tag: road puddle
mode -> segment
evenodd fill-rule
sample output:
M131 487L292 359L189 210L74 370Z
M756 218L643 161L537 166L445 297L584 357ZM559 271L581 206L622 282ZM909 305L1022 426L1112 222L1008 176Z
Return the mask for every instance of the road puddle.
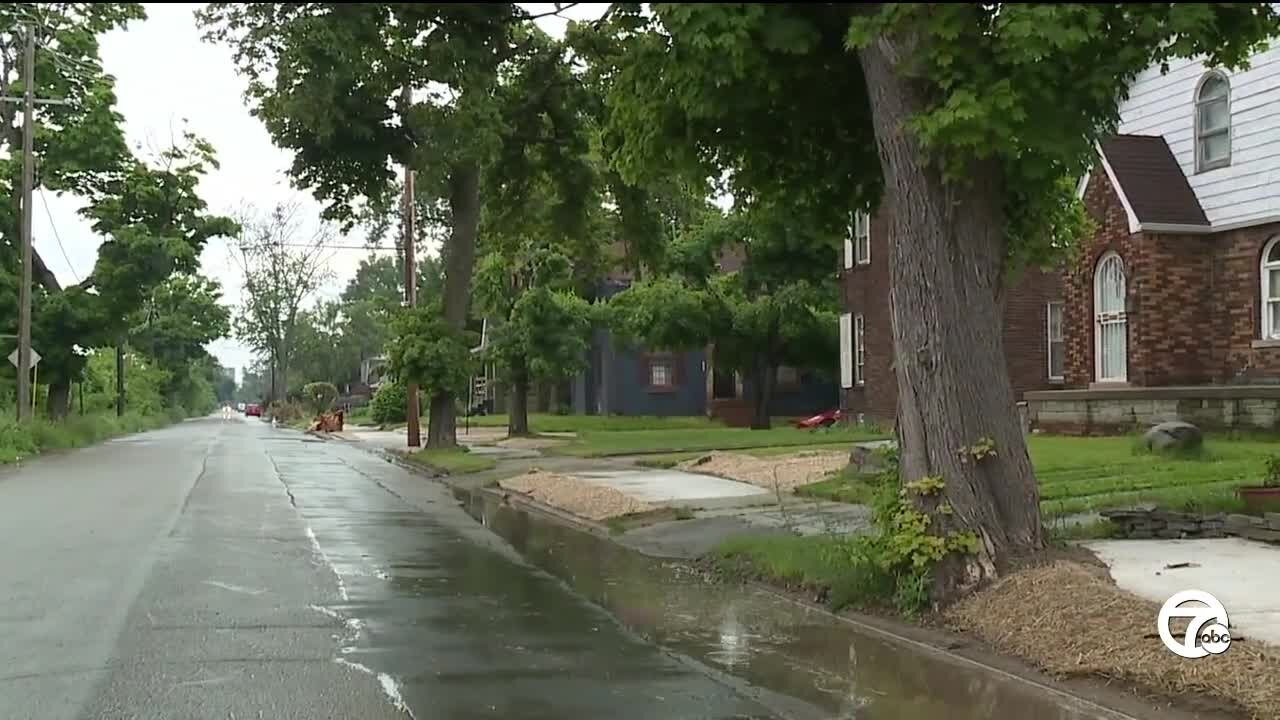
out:
M688 564L652 559L601 538L504 505L487 494L459 494L472 516L509 542L526 560L569 585L574 591L611 612L628 630L709 668L823 709L830 717L876 720L987 720L991 718L1035 718L1039 720L1074 720L1127 717L1042 686L922 647L911 647L757 589L709 583Z

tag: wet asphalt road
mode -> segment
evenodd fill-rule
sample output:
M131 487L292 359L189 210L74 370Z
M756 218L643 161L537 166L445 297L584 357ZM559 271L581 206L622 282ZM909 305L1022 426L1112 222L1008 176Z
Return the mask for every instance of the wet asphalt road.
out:
M718 680L638 640L552 577L529 567L464 514L446 490L355 449L238 418L198 420L0 472L0 718L237 718L774 718L755 693ZM405 487L413 488L412 503L401 497Z

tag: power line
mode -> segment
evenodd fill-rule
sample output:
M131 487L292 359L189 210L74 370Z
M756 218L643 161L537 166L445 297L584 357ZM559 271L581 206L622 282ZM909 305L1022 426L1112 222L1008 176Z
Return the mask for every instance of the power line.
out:
M60 237L53 219L47 198L42 187L39 190L45 211L55 238L65 262L76 281L78 285L81 281L71 262Z

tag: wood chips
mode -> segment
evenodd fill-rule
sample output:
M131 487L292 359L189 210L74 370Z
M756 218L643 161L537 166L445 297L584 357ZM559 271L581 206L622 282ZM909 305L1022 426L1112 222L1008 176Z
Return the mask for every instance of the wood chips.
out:
M600 520L623 515L651 510L651 506L612 488L575 478L534 469L523 475L501 480L498 484L504 489L524 494L535 500L590 520Z
M1059 676L1090 676L1122 680L1178 697L1207 696L1241 708L1256 718L1280 718L1280 649L1255 640L1235 641L1225 653L1196 660L1183 659L1168 650L1157 635L1158 605L1130 594L1111 584L1105 570L1065 561L1025 569L958 603L945 614L952 628L975 635L1000 651L1019 657Z
M760 458L746 454L722 452L717 451L679 464L679 469L691 472L703 473L746 483L776 491L791 492L797 487L821 481L829 474L839 470L848 464L848 453L832 451L810 451L784 456Z

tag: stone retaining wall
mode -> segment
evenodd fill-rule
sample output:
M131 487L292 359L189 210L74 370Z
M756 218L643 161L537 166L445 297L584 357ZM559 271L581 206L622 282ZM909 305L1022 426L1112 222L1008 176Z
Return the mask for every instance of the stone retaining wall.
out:
M1219 513L1206 515L1174 512L1149 508L1131 509L1102 511L1101 515L1112 522L1117 528L1116 536L1125 539L1194 539L1217 538L1232 536L1252 540L1280 544L1280 513L1267 513L1262 517L1248 515Z
M1256 429L1273 430L1280 427L1280 386L1206 386L1202 387L1136 388L1103 388L1088 390L1039 391L1026 393L1029 421L1035 429L1062 434L1117 434L1163 422L1181 420L1208 429Z
M1154 539L1220 538L1225 536L1226 516L1222 513L1207 515L1180 513L1156 509L1105 510L1100 514L1117 526L1117 537L1128 539Z

